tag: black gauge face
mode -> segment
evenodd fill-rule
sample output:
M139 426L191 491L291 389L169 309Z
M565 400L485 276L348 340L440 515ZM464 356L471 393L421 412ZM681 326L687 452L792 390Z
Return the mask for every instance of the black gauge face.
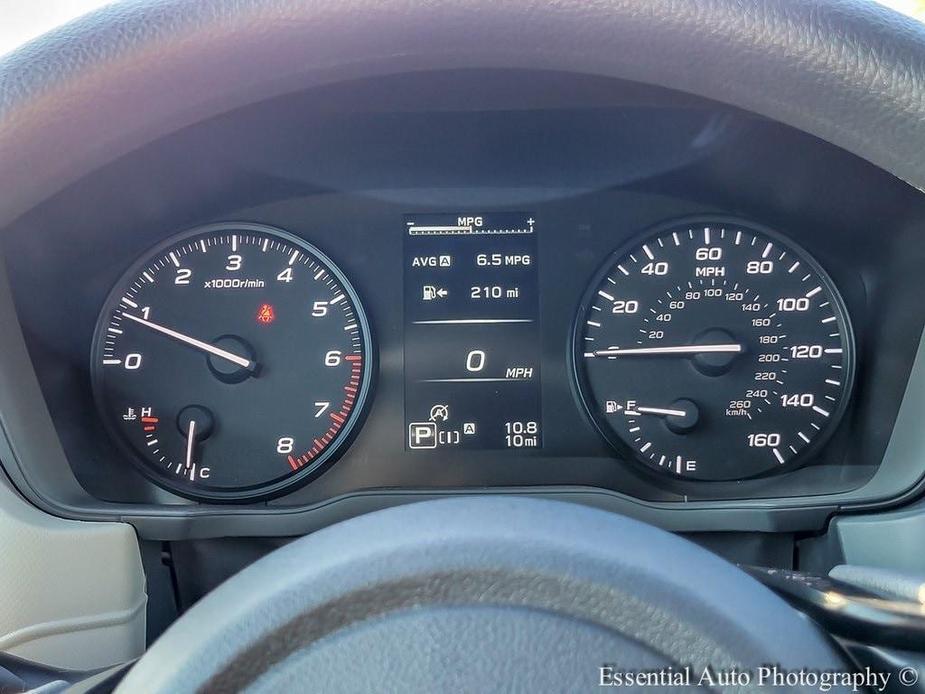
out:
M94 338L92 365L94 392L103 421L155 481L188 497L237 500L273 495L313 475L345 444L361 413L371 381L369 327L357 297L342 273L317 249L288 233L261 225L231 224L204 227L169 240L137 262L117 284L102 311Z
M601 432L619 451L631 450L636 458L655 469L691 479L730 480L769 474L801 459L833 432L845 407L853 380L852 335L846 312L835 288L820 266L802 250L772 232L737 222L704 221L664 226L626 251L615 254L596 276L583 301L575 329L574 358L581 397Z

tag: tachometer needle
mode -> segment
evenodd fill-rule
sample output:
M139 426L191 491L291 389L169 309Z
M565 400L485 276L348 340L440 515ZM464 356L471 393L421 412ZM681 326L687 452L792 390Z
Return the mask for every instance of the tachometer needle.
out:
M194 419L189 422L187 445L186 464L187 468L191 468L195 439L195 431L196 423Z
M231 362L243 368L249 369L254 366L253 362L245 358L210 344L188 336L166 327L137 316L123 312L122 315L126 318L172 338L208 353Z
M587 355L610 357L650 355L669 355L676 354L681 355L705 353L740 353L744 350L742 344L709 344L707 345L687 345L664 347L629 348L623 349L616 347L592 352Z

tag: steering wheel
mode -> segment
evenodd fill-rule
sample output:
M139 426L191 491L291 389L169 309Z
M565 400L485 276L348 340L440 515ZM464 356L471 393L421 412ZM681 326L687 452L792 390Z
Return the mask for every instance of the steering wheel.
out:
M746 574L693 544L658 529L608 512L557 502L505 497L467 497L419 503L372 513L335 525L274 552L219 587L178 620L129 672L118 691L174 692L179 691L365 691L382 686L400 692L469 691L579 691L650 672L685 677L685 683L711 690L721 683L721 673L752 672L771 662L784 671L846 669L818 628Z
M866 0L575 0L457 1L328 0L306 3L289 0L162 0L121 2L34 42L0 64L0 228L94 169L184 126L283 93L322 84L400 72L470 68L528 68L611 76L683 90L752 111L828 140L925 190L925 29ZM345 522L285 547L233 578L176 622L134 667L121 688L125 691L225 690L248 686L277 689L308 681L317 692L378 685L409 692L454 687L467 690L569 690L632 666L636 670L680 665L750 668L762 663L823 669L841 666L831 646L816 628L740 571L680 538L601 511L550 502L475 497L396 508Z

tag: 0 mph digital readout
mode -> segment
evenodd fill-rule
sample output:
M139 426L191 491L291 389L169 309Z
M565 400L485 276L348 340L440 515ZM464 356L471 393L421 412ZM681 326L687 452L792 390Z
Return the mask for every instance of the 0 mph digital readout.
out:
M448 449L522 449L542 446L536 222L532 214L522 212L410 214L404 218L405 296L405 395L406 445L409 450Z

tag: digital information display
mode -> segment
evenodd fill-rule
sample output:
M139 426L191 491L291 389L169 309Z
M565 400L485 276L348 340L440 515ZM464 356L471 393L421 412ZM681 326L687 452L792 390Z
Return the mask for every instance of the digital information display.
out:
M406 215L404 232L405 408L407 450L539 448L542 444L541 413L539 309L537 270L536 222L531 214L516 212Z

